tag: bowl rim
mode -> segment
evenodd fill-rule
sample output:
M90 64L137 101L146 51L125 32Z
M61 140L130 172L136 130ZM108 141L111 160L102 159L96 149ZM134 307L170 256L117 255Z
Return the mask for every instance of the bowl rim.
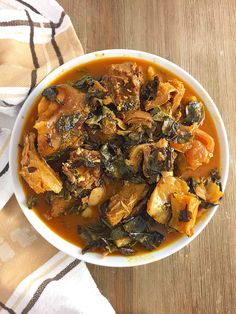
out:
M218 209L218 206L211 208L206 214L204 218L199 221L195 227L195 234L190 238L184 236L177 240L158 250L130 257L124 256L110 256L102 257L102 254L90 252L82 255L79 247L62 238L49 228L34 212L29 210L25 203L25 197L23 189L19 179L18 166L18 146L24 123L25 117L29 112L35 100L40 94L44 88L50 84L53 80L63 73L94 60L121 57L129 57L153 62L171 72L178 77L188 83L195 92L204 102L213 119L217 132L219 140L221 155L221 162L222 186L224 192L227 183L229 168L229 146L225 127L221 116L217 107L211 97L199 82L191 75L179 66L172 62L166 59L153 54L137 50L123 49L108 49L89 53L75 58L69 61L55 69L44 78L35 88L26 99L16 119L12 133L9 151L9 162L11 178L14 192L17 199L18 203L27 219L31 224L39 233L43 237L56 248L68 254L86 262L102 266L119 267L127 267L143 265L160 260L169 256L180 250L194 240L203 230L210 221Z

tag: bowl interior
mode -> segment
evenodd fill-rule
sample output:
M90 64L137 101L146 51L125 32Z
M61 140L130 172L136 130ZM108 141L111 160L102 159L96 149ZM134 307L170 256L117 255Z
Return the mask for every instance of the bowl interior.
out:
M79 259L83 260L87 262L99 265L117 267L125 267L141 265L162 259L174 253L182 248L192 241L203 230L217 210L217 206L213 207L206 213L205 217L198 222L196 226L194 235L190 238L184 236L167 246L159 250L144 254L130 257L122 256L108 256L104 258L101 254L95 253L88 253L84 255L81 254L81 249L60 237L48 228L34 212L29 210L26 205L25 196L18 175L18 145L24 122L25 117L35 100L40 94L45 87L59 75L75 67L96 59L115 57L131 57L145 60L153 62L177 75L181 79L188 83L204 102L212 117L217 130L221 151L221 165L222 185L224 190L227 182L229 163L229 153L227 136L223 122L218 110L212 99L201 85L191 75L175 64L158 56L143 52L131 50L115 49L96 52L81 56L68 62L55 70L51 73L34 89L25 102L16 120L12 134L10 146L10 169L15 195L22 210L29 221L40 234L48 241L60 250Z

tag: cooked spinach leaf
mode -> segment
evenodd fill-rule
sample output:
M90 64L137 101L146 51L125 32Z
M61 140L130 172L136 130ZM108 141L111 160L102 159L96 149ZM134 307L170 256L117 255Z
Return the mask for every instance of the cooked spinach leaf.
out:
M210 173L210 177L212 181L213 182L217 184L218 185L219 185L221 192L222 190L221 178L218 170L219 169L212 169Z
M119 151L118 153L118 150L116 146L111 144L105 144L100 148L100 152L102 157L102 163L104 171L106 175L115 179L120 179L130 181L134 183L143 183L144 179L138 174L134 172L133 168L125 163L125 159L121 152Z
M167 147L163 148L156 148L152 149L150 154L149 156L145 156L143 166L143 172L146 178L148 178L148 183L151 184L159 181L160 176L163 171L173 171L174 165L174 153L172 148L168 145Z
M88 75L85 75L83 76L78 80L74 83L73 87L74 87L80 90L87 92L90 87L93 86L94 82L94 78L92 76Z
M164 121L167 116L168 118L168 114L162 110L159 106L157 106L152 110L150 111L150 115L151 114L154 121L160 122Z
M175 142L181 144L185 143L191 140L193 136L192 135L190 132L185 129L184 128L182 125L173 119L169 117L165 117L164 120L162 127L162 131L165 137L170 140Z
M51 101L55 101L57 97L58 93L58 91L56 87L53 86L51 87L46 88L42 93L42 97L43 96L47 98L47 100Z
M135 106L135 102L128 101L124 101L126 102L123 102L121 107L120 110L120 111L125 112L126 112L133 109Z
M155 76L153 80L150 81L145 85L141 88L140 99L142 103L144 103L148 101L153 100L156 98L159 85L159 80L158 76Z
M132 238L136 240L143 246L148 250L152 250L159 246L164 240L165 238L163 235L157 232L152 232L148 233L135 233L129 234L133 237Z
M140 216L136 216L138 217L134 217L130 218L127 222L126 221L123 225L124 230L128 233L140 233L144 232L147 228L147 224L145 220Z
M69 132L73 129L74 129L77 123L79 122L80 118L80 113L75 113L77 114L67 115L62 115L57 122L57 129L59 133L65 133Z
M186 106L185 111L185 117L182 122L184 125L188 125L189 126L193 124L194 123L200 124L203 120L205 116L204 107L202 103L196 102L191 102Z
M169 117L165 117L163 121L162 130L163 134L168 138L171 139L176 136L177 132L179 128L179 123L177 122L173 119Z

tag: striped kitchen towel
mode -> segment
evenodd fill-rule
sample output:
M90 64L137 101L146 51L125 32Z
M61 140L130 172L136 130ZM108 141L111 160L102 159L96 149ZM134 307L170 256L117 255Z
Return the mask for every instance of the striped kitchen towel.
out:
M83 50L79 40L75 32L70 19L65 13L62 7L54 0L42 0L38 1L32 0L0 0L0 107L0 209L2 209L12 194L12 190L9 176L8 149L11 131L16 117L25 99L37 84L50 72L55 68L67 61L82 54Z
M28 313L39 314L71 314L75 313L80 314L115 314L114 310L108 301L99 291L85 264L60 252L55 255L46 263L35 271L21 282L7 302L5 304L0 301L0 314L16 314L20 313L24 314Z

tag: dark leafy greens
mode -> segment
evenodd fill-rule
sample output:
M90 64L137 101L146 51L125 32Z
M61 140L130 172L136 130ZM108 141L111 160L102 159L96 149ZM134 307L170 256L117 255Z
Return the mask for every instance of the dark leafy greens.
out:
M79 227L78 232L84 238L88 241L88 245L83 249L83 253L99 249L100 250L112 252L119 251L123 254L128 255L135 253L134 245L137 243L144 247L148 250L151 250L159 246L164 240L164 236L160 233L156 231L151 231L148 224L142 216L135 216L137 217L132 217L120 224L114 229L108 227L104 222L100 221L99 223L83 227Z
M47 98L47 100L52 101L56 100L58 93L58 92L57 88L52 86L53 87L49 87L45 89L42 93L43 96Z
M158 76L155 76L153 79L153 80L147 82L147 84L142 87L141 92L140 98L142 103L144 103L148 101L153 100L156 98L158 90L159 84L159 80Z
M94 82L94 78L92 76L88 75L85 75L83 76L78 80L74 83L73 87L74 87L85 92L87 92L89 88L93 86Z
M66 115L61 116L57 122L57 128L59 133L65 133L69 132L73 129L74 129L77 123L79 122L80 118L80 114L78 113L70 115L64 116Z
M182 122L184 125L188 125L189 126L193 124L194 123L200 124L203 120L205 115L204 108L203 104L198 102L191 102L186 106L185 111L185 117Z

